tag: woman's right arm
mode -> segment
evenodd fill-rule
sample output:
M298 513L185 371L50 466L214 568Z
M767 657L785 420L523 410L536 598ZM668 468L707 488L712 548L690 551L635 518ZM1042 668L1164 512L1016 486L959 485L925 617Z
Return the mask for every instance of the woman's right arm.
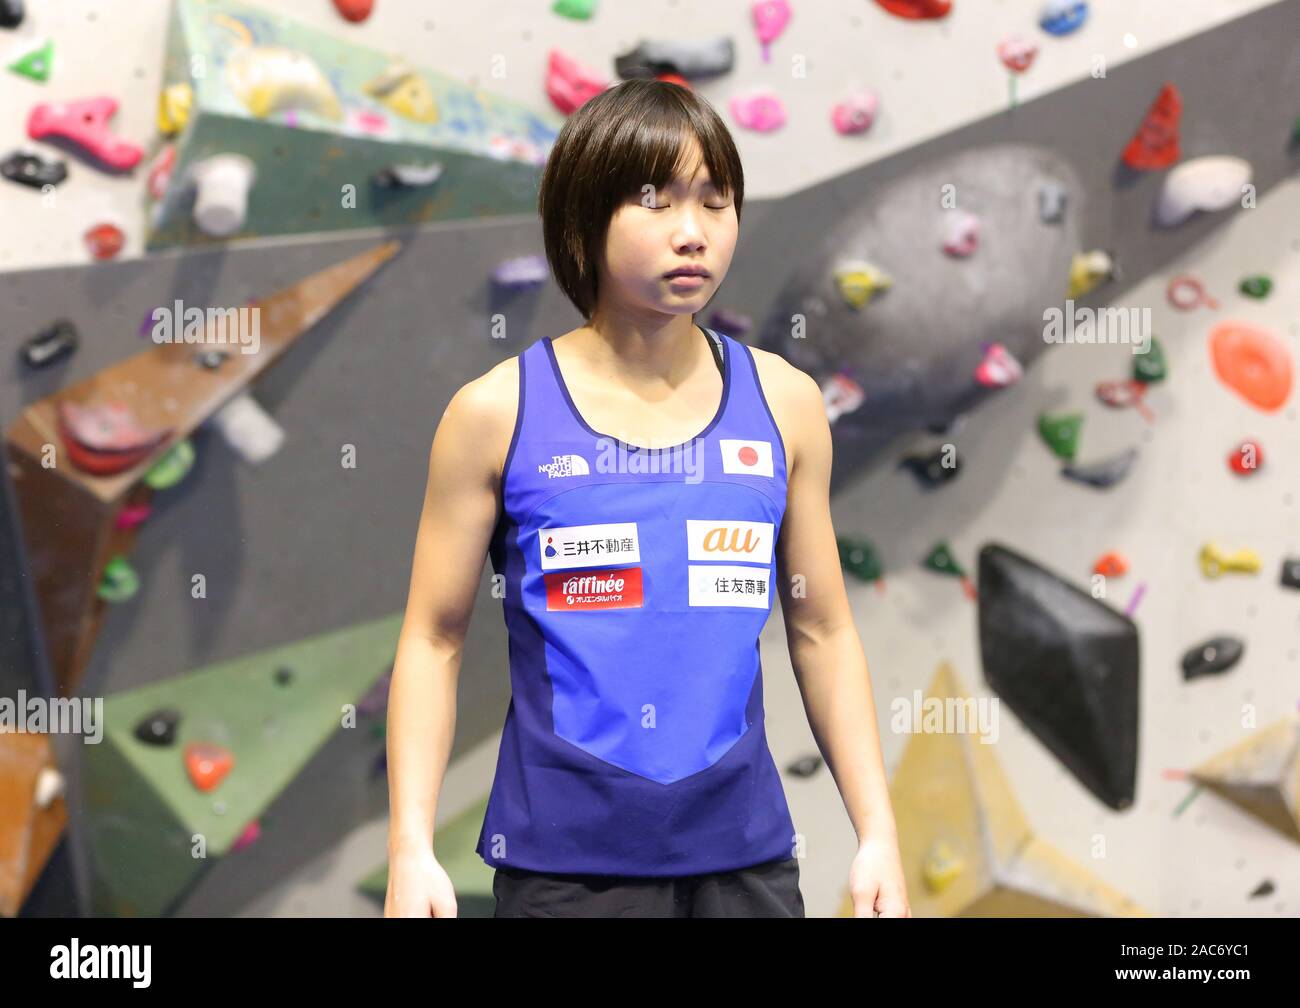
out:
M450 756L455 729L456 691L463 646L490 539L497 519L501 461L513 429L514 409L503 410L503 397L518 364L511 359L460 389L451 399L437 427L430 452L426 491L415 545L408 599L391 679L386 727L390 810L389 835L389 879L384 916L450 917L456 915L455 892L433 853L433 833L439 792Z

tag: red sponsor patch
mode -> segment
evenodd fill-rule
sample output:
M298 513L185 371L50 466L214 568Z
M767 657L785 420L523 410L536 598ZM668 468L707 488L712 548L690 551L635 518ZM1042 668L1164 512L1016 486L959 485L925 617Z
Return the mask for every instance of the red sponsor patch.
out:
M544 574L548 610L586 610L642 607L642 571L639 566L605 570L552 572Z

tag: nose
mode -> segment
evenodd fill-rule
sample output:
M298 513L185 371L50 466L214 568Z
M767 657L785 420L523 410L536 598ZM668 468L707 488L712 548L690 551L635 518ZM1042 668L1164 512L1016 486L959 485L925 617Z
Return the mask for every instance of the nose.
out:
M687 252L697 252L705 249L706 243L700 223L700 215L692 208L686 208L678 216L673 235L673 241L674 249L680 254Z

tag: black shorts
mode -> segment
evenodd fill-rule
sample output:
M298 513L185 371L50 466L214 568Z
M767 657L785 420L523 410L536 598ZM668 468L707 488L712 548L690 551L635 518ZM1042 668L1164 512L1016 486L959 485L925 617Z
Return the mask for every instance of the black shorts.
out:
M804 905L799 886L798 858L788 858L731 871L676 877L642 877L599 875L552 874L512 868L496 868L493 884L497 917L805 917Z

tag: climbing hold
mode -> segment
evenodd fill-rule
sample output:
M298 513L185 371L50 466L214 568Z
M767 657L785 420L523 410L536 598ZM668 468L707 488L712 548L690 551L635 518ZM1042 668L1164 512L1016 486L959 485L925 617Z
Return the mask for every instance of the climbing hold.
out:
M1077 451L1079 437L1084 418L1082 413L1054 416L1044 413L1038 417L1038 432L1055 455L1068 461L1073 461Z
M1102 575L1106 577L1118 577L1127 573L1129 566L1127 561L1122 554L1116 551L1112 551L1105 554L1096 561L1093 568L1093 573Z
M175 144L170 143L163 146L151 162L147 171L146 188L150 198L156 201L162 199L166 192L176 163L176 149Z
M833 106L831 117L834 128L842 135L860 134L868 130L874 121L879 109L879 99L877 93L869 89L863 89L847 97Z
M261 834L260 821L254 820L247 825L233 842L230 848L230 853L236 853L250 846L260 838ZM336 6L348 2L348 0L335 0ZM368 4L370 0L365 0Z
M123 402L112 402L105 404L82 405L63 400L58 403L60 429L71 460L77 468L95 475L112 475L135 466L155 450L171 434L171 429L145 429Z
M188 175L198 189L192 212L195 223L204 233L216 237L226 237L240 230L246 219L249 192L256 179L256 167L251 159L240 154L224 153L208 157L190 166Z
M1209 344L1212 361L1217 375L1222 382L1252 405L1266 412L1276 411L1288 400L1292 384L1292 364L1288 348L1268 330L1243 321L1225 321L1216 325L1210 334Z
M286 686L291 683L294 677L294 672L290 667L284 666L278 666L273 673L273 678L277 685Z
M1260 558L1256 552L1247 548L1228 555L1212 542L1206 542L1199 553L1199 561L1202 572L1206 577L1216 578L1225 573L1257 573L1260 568Z
M46 161L36 154L28 151L18 150L8 155L0 164L0 173L5 178L17 183L41 190L45 185L58 185L67 178L67 170L63 161Z
M558 15L577 20L590 20L594 13L595 0L556 0L552 7L552 11Z
M1181 223L1197 211L1212 212L1224 209L1238 202L1251 178L1252 170L1250 163L1240 158L1229 156L1206 156L1182 162L1166 175L1157 203L1155 213L1157 223L1165 227L1171 227Z
M762 48L762 57L764 62L770 62L770 45L785 29L791 17L791 10L787 0L758 0L752 6L752 14L757 36Z
M869 303L877 292L889 288L893 279L870 263L863 260L848 260L841 263L835 271L835 281L840 294L851 307L858 309Z
M29 367L36 368L46 367L72 354L77 349L79 342L77 330L73 323L66 319L59 319L27 340L22 347L21 356L23 360Z
M821 387L828 423L832 424L842 415L857 409L865 399L864 391L860 385L845 373L841 371L833 374L823 382Z
M1188 650L1182 658L1182 665L1184 680L1189 681L1193 679L1228 671L1239 662L1244 652L1244 641L1235 637L1224 636L1210 639Z
M984 344L984 354L980 362L975 368L974 377L979 384L989 387L1004 387L1017 383L1023 375L1023 369L1020 363L1003 344L999 343Z
M50 137L59 137L77 144L105 166L114 170L129 170L144 156L140 147L112 134L106 125L117 111L118 102L109 95L60 103L40 103L33 107L27 121L27 133L32 139L41 140Z
M729 108L733 117L741 127L762 132L771 132L783 126L786 120L786 110L780 98L775 92L768 89L760 89L741 95L732 97L729 102Z
M909 19L933 19L945 17L952 10L952 0L877 0L878 4L887 11L899 17Z
M106 602L117 603L128 600L136 594L139 588L138 576L129 563L125 556L119 554L112 557L106 565L100 583L97 588L97 596Z
M52 766L44 766L38 773L33 790L33 799L36 807L40 809L47 809L53 801L65 793L66 782L62 774Z
M979 218L972 213L959 209L946 211L946 235L942 247L944 252L955 257L967 257L976 250L979 240Z
M1073 32L1083 25L1088 16L1088 3L1084 0L1047 0L1040 13L1039 26L1046 32L1055 36L1063 36Z
M53 40L47 40L44 45L25 54L9 65L8 69L15 73L26 77L40 83L48 81L53 61Z
M400 60L396 60L377 76L362 86L365 92L378 100L389 110L402 117L418 123L431 124L438 121L439 115L437 103L430 84L422 73ZM386 120L372 115L358 119L358 125L372 132L382 132L387 126Z
M1218 310L1219 302L1207 293L1202 283L1194 276L1182 274L1171 278L1166 289L1167 299L1171 305L1181 310L1191 310L1203 305L1213 310Z
M711 312L708 322L709 327L723 332L734 337L743 337L751 330L753 323L750 317L726 308L718 308Z
M1230 469L1240 475L1252 475L1264 462L1261 446L1256 441L1248 440L1240 443L1229 455L1227 460Z
M83 239L92 257L99 261L114 258L125 245L125 233L119 225L112 221L103 221L91 227L84 232Z
M367 716L377 715L383 712L386 708L391 687L391 680L393 668L390 666L385 673L377 679L357 703L356 708L358 713Z
M181 718L180 712L172 708L159 708L144 716L136 725L133 733L135 738L147 744L158 746L169 746L174 743L176 731Z
M14 28L19 26L24 18L24 7L23 0L0 0L0 28Z
M379 170L373 177L375 184L385 187L398 187L413 188L433 185L441 176L444 166L439 162L433 162L427 165L394 165Z
M820 755L812 754L800 758L787 765L787 773L802 778L809 778L823 766L823 760Z
M961 566L945 541L939 541L923 559L923 565L929 569L941 574L962 578L966 577L966 572Z
M225 70L226 81L231 91L255 118L263 119L275 113L309 113L334 121L342 119L342 107L328 78L311 58L299 51L277 46L242 46L233 50L227 58Z
M933 893L941 892L963 872L964 863L948 844L941 840L937 840L929 848L924 858L922 870L922 876L926 886Z
M1121 160L1132 169L1148 171L1166 168L1176 163L1181 156L1180 147L1179 128L1182 110L1182 99L1178 90L1172 83L1166 83L1149 109L1140 127L1123 151Z
M1095 393L1100 401L1111 408L1123 408L1133 405L1148 421L1152 418L1143 401L1147 387L1146 382L1138 380L1099 382L1095 387Z
M128 530L139 526L151 513L151 505L147 503L136 504L124 506L114 520L114 529Z
M354 23L364 22L371 14L374 6L374 0L334 0L334 5L339 14L345 19Z
M1062 474L1077 481L1103 489L1109 488L1126 477L1137 454L1137 448L1129 448L1109 458L1095 463L1085 464L1069 463L1062 468Z
M144 475L143 479L146 485L156 490L167 489L179 483L191 469L195 458L192 442L187 438L176 443L154 463Z
M609 83L605 78L562 53L557 49L551 49L549 56L545 84L546 93L556 107L565 115L572 114L588 100L608 87Z
M1257 299L1262 299L1268 296L1272 288L1272 279L1265 275L1254 275L1242 279L1239 285L1239 291L1244 295Z
M166 86L159 94L158 127L162 134L170 136L183 130L189 118L193 103L193 91L190 83L185 81Z
M1046 223L1053 223L1061 221L1064 217L1068 199L1068 193L1064 186L1051 181L1041 184L1038 190L1039 219Z
M1103 282L1113 278L1117 271L1114 261L1110 254L1102 250L1096 250L1086 253L1077 253L1073 256L1070 269L1067 299L1075 299L1087 294Z
M1259 883L1255 889L1249 894L1249 898L1255 899L1270 896L1275 892L1275 885L1271 880L1265 879Z
M184 749L184 764L189 777L196 788L204 792L210 792L222 781L235 764L233 754L222 746L208 742L189 742Z
M1133 620L1023 556L992 543L980 551L978 579L980 654L988 684L1037 737L1088 790L1116 811L1133 805L1138 752L1139 644L1137 627Z
M865 539L858 539L837 535L836 539L840 562L843 568L864 582L878 581L883 575L883 566L878 553L872 543Z
M548 265L544 255L534 254L504 260L494 268L491 275L493 283L500 287L509 288L518 288L533 287L544 283L549 274Z
M663 74L675 74L690 80L715 76L729 72L734 64L734 47L731 38L726 36L717 36L698 40L674 40L644 41L631 51L615 59L616 73L622 78L645 77L657 77Z
M1300 557L1286 557L1282 562L1279 582L1281 586L1300 590Z
M922 490L930 491L952 480L958 475L960 468L960 461L955 453L951 453L941 447L930 454L914 454L906 456L899 461L899 468L906 468L912 472Z
M1016 74L1025 72L1032 64L1038 52L1038 46L1035 42L1015 36L1011 36L1000 41L996 48L997 54L1001 62L1011 71Z
M1164 380L1167 375L1167 364L1162 345L1155 337L1151 336L1146 350L1141 353L1133 354L1133 380L1148 384L1156 383Z

